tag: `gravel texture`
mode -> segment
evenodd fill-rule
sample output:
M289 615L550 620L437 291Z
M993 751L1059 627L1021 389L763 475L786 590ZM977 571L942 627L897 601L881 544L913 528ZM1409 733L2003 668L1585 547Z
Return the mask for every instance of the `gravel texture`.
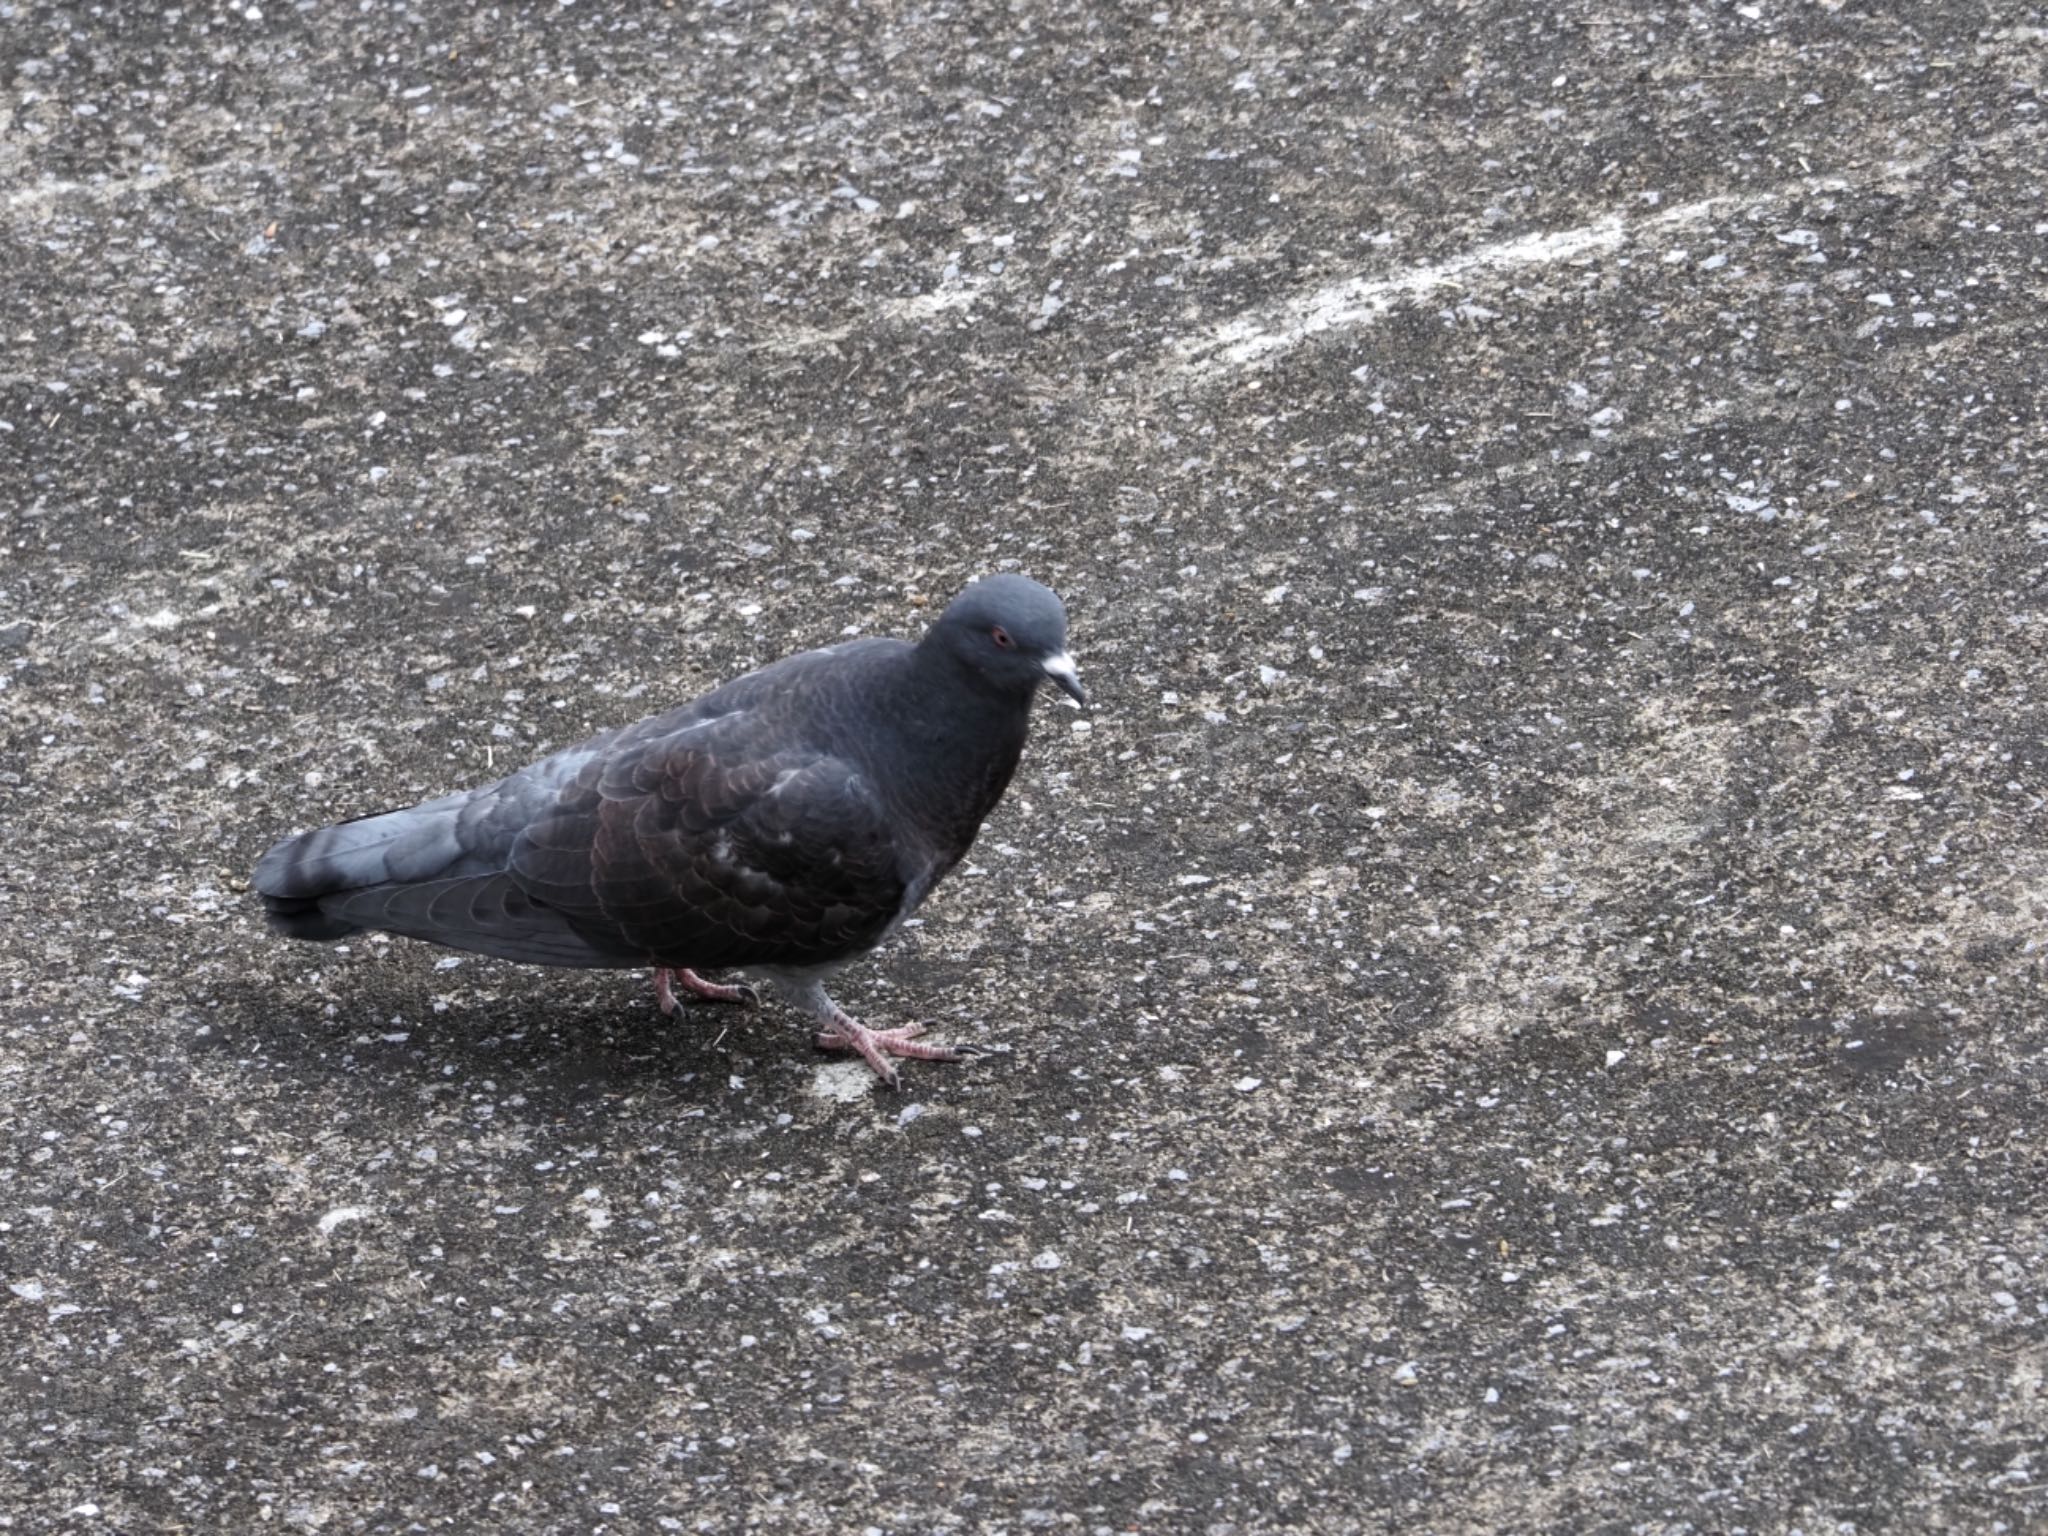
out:
M2025 1532L2048 1524L2048 808L2048 529L2043 422L2048 16L2038 5L1310 5L256 4L0 6L0 545L0 1531L298 1531ZM850 1009L995 1047L970 1066L909 1065L900 1097L813 1050L790 1012L660 1020L643 976L533 971L392 941L322 951L266 938L245 876L283 832L467 784L790 650L857 633L911 634L970 575L1009 566L1062 591L1094 708L1046 706L1012 795L918 926L844 980Z

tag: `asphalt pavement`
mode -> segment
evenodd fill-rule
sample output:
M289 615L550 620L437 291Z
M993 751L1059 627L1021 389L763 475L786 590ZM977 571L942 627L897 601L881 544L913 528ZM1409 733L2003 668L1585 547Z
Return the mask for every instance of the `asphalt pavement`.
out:
M0 1359L0 1532L67 1532L1845 1532L2048 1529L2048 579L2046 11L2034 4L1430 5L254 3L0 6ZM322 950L266 936L246 876L278 836L471 784L785 653L855 634L914 635L963 582L1018 568L1064 594L1092 708L1046 699L1020 775L964 868L835 994L858 1016L989 1047L969 1065L908 1063L900 1095L813 1048L795 1012L658 1014L645 975L535 970L382 939Z

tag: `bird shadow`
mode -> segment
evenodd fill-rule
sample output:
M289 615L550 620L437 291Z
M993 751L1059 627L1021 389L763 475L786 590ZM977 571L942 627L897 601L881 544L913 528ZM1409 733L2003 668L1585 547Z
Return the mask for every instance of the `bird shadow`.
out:
M276 987L252 978L224 987L212 1047L241 1059L259 1057L303 1078L428 1092L463 1086L519 1095L540 1112L572 1111L651 1095L699 1106L730 1100L735 1078L800 1080L820 1058L794 1016L771 1007L756 1011L717 1003L685 1004L674 1016L662 1016L646 986L608 975L566 984L504 967L445 990L446 976L388 967L375 972L349 967L327 977L319 988L294 992L295 1006L280 1006Z
M204 1017L212 1024L207 1045L223 1061L266 1063L280 1091L300 1096L327 1090L357 1105L460 1094L508 1103L523 1117L570 1118L614 1113L630 1104L637 1116L686 1117L739 1125L788 1115L803 1123L894 1125L906 1102L930 1092L961 1101L987 1089L998 1075L1014 1089L1023 1076L1064 1079L1049 1065L1037 1075L1003 1035L978 1039L972 1026L965 1032L983 1066L905 1062L901 1095L857 1072L821 1079L821 1065L857 1065L846 1055L818 1050L810 1021L766 989L760 1009L688 1000L670 1017L659 1013L646 972L562 970L465 957L451 967L444 952L379 947L328 951L328 965L293 976L253 969L216 982ZM960 1037L960 1019L944 1020L910 1006L932 993L932 968L902 956L861 970L855 1012L893 1025L924 1021L947 1039Z

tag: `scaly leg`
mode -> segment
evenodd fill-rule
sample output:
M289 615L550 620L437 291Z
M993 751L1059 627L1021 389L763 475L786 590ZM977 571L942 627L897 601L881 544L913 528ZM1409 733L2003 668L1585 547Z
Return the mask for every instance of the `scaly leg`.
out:
M821 984L812 982L789 988L791 999L809 1012L820 1029L814 1040L821 1049L856 1051L888 1088L900 1089L900 1077L889 1057L937 1061L962 1061L977 1052L972 1045L947 1046L917 1043L915 1037L924 1032L924 1025L912 1024L889 1030L871 1029L850 1016L826 995Z
M672 987L672 981L697 997L708 1001L742 1005L750 1009L759 1009L760 997L754 988L746 984L724 985L708 982L687 967L664 967L655 969L654 978L657 1001L663 1016L673 1015L680 1005Z

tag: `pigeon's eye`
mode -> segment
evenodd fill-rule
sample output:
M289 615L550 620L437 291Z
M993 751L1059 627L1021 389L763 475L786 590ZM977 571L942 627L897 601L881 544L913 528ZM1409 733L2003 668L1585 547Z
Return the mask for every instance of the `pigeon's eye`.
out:
M1006 629L1000 626L995 626L990 632L993 643L1000 649L1010 650L1015 648L1016 643Z

